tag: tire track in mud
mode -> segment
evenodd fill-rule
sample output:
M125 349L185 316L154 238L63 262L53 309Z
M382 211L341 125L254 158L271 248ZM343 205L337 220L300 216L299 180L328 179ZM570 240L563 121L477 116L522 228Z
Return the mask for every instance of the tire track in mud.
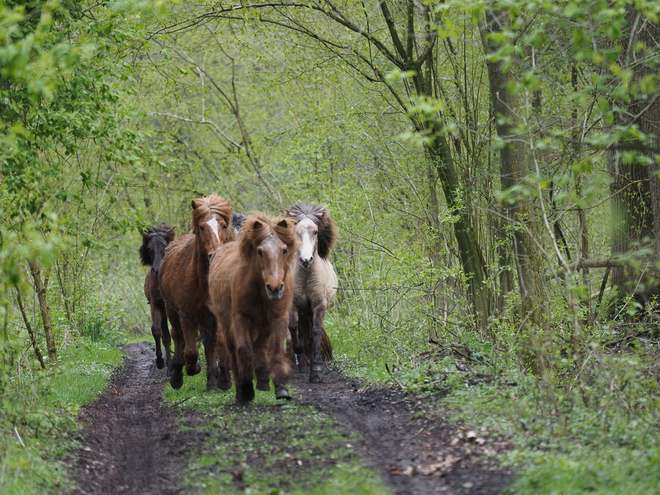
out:
M177 426L184 418L187 425L200 424L203 419L170 407L162 399L162 392L167 382L165 371L156 367L153 346L144 342L125 346L124 366L116 372L111 383L96 403L81 408L79 419L83 425L79 450L71 456L67 462L74 473L74 494L178 494L186 489L179 484L190 455L203 452L210 433L193 429L180 432ZM497 494L507 486L511 477L509 473L485 468L473 462L469 446L451 444L457 429L437 418L430 418L423 414L423 406L388 388L362 387L359 382L332 371L326 374L322 384L308 384L307 377L293 372L290 382L295 402L311 406L333 418L339 430L348 434L357 434L361 440L356 447L366 465L379 474L394 493L402 494L464 493L477 494Z

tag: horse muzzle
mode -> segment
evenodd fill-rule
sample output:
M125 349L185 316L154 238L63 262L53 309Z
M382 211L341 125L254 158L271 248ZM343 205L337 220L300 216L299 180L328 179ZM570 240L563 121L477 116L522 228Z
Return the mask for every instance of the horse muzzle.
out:
M308 269L311 267L314 259L315 258L311 257L307 259L299 259L300 264L303 268Z
M282 298L284 291L284 284L281 284L279 288L275 290L271 288L272 287L268 284L267 283L266 288L267 295L270 300L279 300Z

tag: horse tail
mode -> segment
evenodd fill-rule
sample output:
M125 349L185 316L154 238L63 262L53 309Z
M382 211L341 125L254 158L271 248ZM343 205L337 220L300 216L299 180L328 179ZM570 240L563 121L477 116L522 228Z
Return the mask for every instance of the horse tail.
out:
M322 351L322 357L324 361L329 361L333 360L332 348L332 344L330 339L324 328L323 328L322 335L321 343Z

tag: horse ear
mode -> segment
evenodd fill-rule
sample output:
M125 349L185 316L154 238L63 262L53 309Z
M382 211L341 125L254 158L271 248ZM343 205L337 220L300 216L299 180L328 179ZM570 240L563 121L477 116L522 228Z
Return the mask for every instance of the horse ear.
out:
M263 228L263 224L258 220L255 220L253 224L253 229L255 229L255 230Z
M194 210L198 208L198 207L202 205L202 200L198 199L193 199L191 202L192 209Z
M287 219L283 219L276 225L283 228L288 228L290 225Z

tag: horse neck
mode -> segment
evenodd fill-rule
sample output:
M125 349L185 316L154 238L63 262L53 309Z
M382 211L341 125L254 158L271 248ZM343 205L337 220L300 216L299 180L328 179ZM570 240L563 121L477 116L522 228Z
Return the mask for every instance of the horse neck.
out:
M210 261L208 258L208 254L204 252L202 245L198 240L196 236L193 242L193 246L192 265L199 280L206 280L209 271Z

